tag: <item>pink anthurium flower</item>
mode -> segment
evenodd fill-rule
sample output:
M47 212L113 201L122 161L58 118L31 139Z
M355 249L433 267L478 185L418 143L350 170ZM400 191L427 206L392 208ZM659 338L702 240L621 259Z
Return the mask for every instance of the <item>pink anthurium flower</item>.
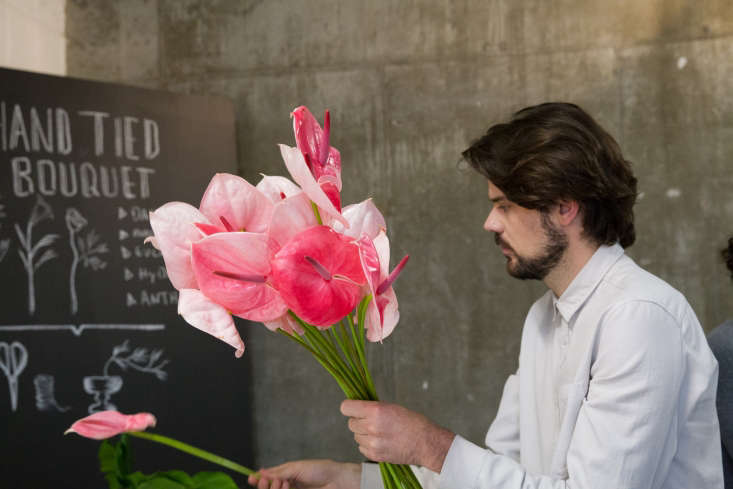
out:
M278 292L269 283L271 270L270 261L278 247L276 242L265 234L241 232L214 234L192 244L192 257L193 269L200 289L203 294L235 315L249 320L262 322L275 320L285 314L288 308Z
M297 146L303 155L313 176L319 183L326 182L329 188L324 190L331 197L331 192L335 192L335 197L340 199L339 194L342 188L341 177L341 160L339 151L330 146L330 112L326 110L324 116L324 125L323 130L315 118L305 106L299 106L290 114L293 118L293 127ZM335 201L334 205L339 206Z
M367 288L373 297L368 306L365 321L365 327L368 341L381 341L391 334L399 320L399 315L397 298L392 285L403 269L409 257L407 254L390 274L388 270L390 255L388 238L382 230L373 241L365 235L358 241L362 266L367 279Z
M238 359L244 353L244 344L235 326L232 316L225 308L206 297L199 289L181 289L179 293L178 312L189 324L221 340L235 348L235 355Z
M66 434L73 432L85 437L99 440L109 438L118 434L131 431L142 431L151 426L155 426L156 420L152 414L148 413L140 413L132 415L125 415L116 411L100 411L92 414L73 423L65 433Z
M146 242L150 241L162 253L168 276L173 286L178 290L198 287L191 264L191 244L201 239L204 234L196 225L198 223L204 226L211 226L207 218L197 209L189 204L181 202L170 202L149 213L150 224L155 236L147 238Z
M255 187L272 202L276 204L282 200L295 195L301 192L301 189L294 183L285 177L279 176L269 176L263 174L261 180Z
M221 231L233 231L266 232L271 219L272 211L272 202L262 193L244 179L236 175L219 173L212 178L202 198L200 209L201 213L215 226L219 227Z
M268 234L281 246L285 244L296 234L310 227L317 226L318 223L313 211L309 197L303 191L297 194L286 198L275 204Z
M336 232L326 226L317 226L305 230L296 235L278 251L271 263L273 285L280 293L288 307L304 321L318 327L326 328L340 320L355 307L361 296L361 286L366 280L361 266L358 248L351 239Z
M349 222L349 226L347 230L339 221L332 224L333 229L352 238L357 239L366 234L370 239L374 239L381 231L386 231L386 223L382 214L370 198L360 203L349 205L343 208L342 213L343 217Z
M326 193L318 181L314 177L307 165L304 157L299 149L280 144L279 146L282 156L287 168L293 179L302 189L311 200L329 216L342 223L345 227L349 227L348 223Z

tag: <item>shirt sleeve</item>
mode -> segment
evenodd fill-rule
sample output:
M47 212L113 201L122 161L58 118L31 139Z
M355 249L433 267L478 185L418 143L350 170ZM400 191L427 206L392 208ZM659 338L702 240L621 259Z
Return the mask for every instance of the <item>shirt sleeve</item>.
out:
M680 327L666 311L656 304L638 301L615 306L604 318L598 338L588 391L583 399L567 455L567 479L531 474L512 458L483 449L457 436L450 448L440 475L440 489L658 489L663 485L677 445L677 407L684 366Z
M519 371L515 374L509 376L505 384L502 396L496 416L487 433L485 441L487 447L495 453L507 456L519 462L520 450L519 425Z

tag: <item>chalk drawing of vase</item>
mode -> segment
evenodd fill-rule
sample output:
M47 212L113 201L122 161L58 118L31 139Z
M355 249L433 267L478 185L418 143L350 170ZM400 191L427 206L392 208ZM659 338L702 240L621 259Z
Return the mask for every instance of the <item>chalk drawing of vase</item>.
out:
M94 403L89 406L89 413L107 410L117 410L116 406L109 401L111 396L121 390L123 383L122 377L118 376L88 376L83 378L83 384L85 392L94 395Z

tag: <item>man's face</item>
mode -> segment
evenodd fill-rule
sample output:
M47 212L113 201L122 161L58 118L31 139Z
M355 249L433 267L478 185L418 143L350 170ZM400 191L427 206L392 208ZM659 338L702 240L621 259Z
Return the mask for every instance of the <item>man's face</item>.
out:
M484 229L495 233L495 241L507 259L507 272L515 278L542 280L559 262L568 246L568 240L566 234L552 223L549 214L523 207L508 200L499 188L489 182L488 187L489 200L494 204L484 224Z

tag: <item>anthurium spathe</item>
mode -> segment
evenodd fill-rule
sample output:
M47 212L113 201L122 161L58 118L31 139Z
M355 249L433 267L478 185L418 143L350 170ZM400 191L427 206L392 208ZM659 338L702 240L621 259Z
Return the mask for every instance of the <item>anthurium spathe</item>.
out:
M297 233L310 227L317 226L318 222L312 208L310 199L303 191L297 194L286 198L275 204L270 225L268 234L281 246L285 244Z
M272 209L273 204L263 193L244 179L236 175L219 173L212 178L204 194L199 208L202 214L214 225L220 227L222 231L231 231L266 232L271 219Z
M270 284L270 261L277 250L277 243L266 234L243 232L231 232L214 234L192 244L192 260L193 268L199 288L204 295L237 316L254 321L271 321L284 315L288 308L278 292Z
M201 239L205 235L196 225L212 226L207 218L197 209L189 204L181 202L170 202L149 213L150 224L155 236L145 239L151 243L162 253L168 276L173 286L178 290L185 288L198 288L191 264L191 244Z
M339 321L355 308L361 297L361 287L365 280L360 261L358 248L351 239L334 231L326 226L315 226L299 233L277 252L272 261L272 282L290 309L304 321L318 327L326 328Z
M321 188L337 209L341 210L340 192L342 187L341 176L341 157L338 150L330 146L330 112L326 110L324 116L324 128L320 126L315 118L305 106L299 106L291 114L293 121L293 126L297 147L303 155L306 165Z
M307 165L304 157L299 149L280 144L279 145L282 157L289 172L293 179L316 205L332 218L342 223L345 227L349 227L348 223L329 196L324 191L320 182L316 180Z
M100 411L92 414L73 423L65 433L66 434L73 432L85 437L99 440L109 438L125 432L136 431L141 431L156 424L156 419L151 413L141 413L130 415L125 415L116 411Z
M301 192L301 189L294 183L285 177L279 176L272 176L263 174L261 179L255 187L272 202L275 204L287 198L295 195Z
M199 289L181 289L179 293L178 306L178 313L191 325L221 340L235 348L235 355L238 359L244 353L244 344L236 328L231 314L225 308L206 297Z
M357 239L364 235L368 236L370 239L374 239L381 231L386 231L386 223L382 214L370 198L356 204L349 205L343 208L342 215L349 223L349 227L345 228L339 221L332 224L333 229L355 239Z
M390 257L389 242L385 232L381 231L372 241L365 235L358 241L362 266L367 280L367 286L372 297L368 307L365 319L365 327L367 331L367 339L371 341L381 341L389 335L394 329L399 320L399 315L397 298L392 285L403 269L409 257L405 256L390 274L388 270Z

